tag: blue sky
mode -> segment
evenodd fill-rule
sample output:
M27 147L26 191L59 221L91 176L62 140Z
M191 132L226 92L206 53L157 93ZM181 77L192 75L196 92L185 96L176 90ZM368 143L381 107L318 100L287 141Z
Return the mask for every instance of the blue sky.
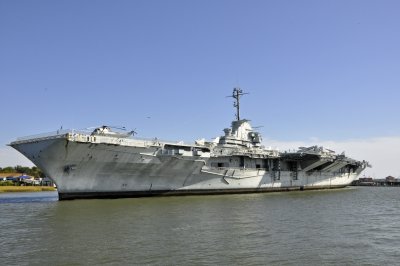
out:
M1 100L0 127L0 149L17 137L64 128L82 128L106 124L135 128L140 137L158 137L164 139L191 141L203 137L208 139L220 135L234 117L233 100L227 97L235 85L250 93L242 99L242 117L251 119L254 126L263 126L260 130L266 140L287 142L315 140L337 142L352 140L400 137L399 115L400 111L400 33L400 1L339 0L335 1L210 1L26 1L0 0L0 80Z

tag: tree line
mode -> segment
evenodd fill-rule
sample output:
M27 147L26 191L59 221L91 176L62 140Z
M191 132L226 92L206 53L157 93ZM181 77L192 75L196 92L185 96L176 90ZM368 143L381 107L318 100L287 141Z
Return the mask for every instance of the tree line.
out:
M31 167L26 167L18 165L14 167L9 166L4 168L1 168L0 166L0 173L17 173L24 174L35 177L36 178L44 178L45 176L45 175L38 167L34 166L30 168Z

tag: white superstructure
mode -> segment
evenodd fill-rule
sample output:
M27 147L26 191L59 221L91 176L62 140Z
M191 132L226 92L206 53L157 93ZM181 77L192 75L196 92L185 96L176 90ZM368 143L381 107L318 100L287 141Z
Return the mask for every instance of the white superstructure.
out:
M214 142L198 141L191 145L178 142L169 142L156 139L148 140L135 138L132 132L125 134L113 131L108 127L100 127L91 132L69 130L18 139L10 144L28 158L56 183L60 199L170 195L235 193L267 192L272 191L316 189L344 187L350 184L369 163L362 161L357 161L318 146L302 148L295 152L281 152L271 149L267 149L261 145L261 135L252 128L248 120L240 119L239 108L239 99L242 94L241 89L234 89L235 106L237 110L236 119L229 128L224 129L224 135Z

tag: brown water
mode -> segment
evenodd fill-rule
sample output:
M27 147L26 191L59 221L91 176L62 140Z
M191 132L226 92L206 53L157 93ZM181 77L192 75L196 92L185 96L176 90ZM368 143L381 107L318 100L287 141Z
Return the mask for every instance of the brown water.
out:
M95 200L57 201L57 193L50 192L0 194L0 265L116 265L139 264L174 265L361 265L389 265L398 264L400 260L400 188L388 188L354 187L348 189L325 191L233 195Z

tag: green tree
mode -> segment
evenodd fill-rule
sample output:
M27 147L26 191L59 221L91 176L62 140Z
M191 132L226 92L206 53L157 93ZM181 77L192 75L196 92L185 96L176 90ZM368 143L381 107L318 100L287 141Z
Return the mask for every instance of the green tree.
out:
M26 174L37 178L41 177L44 178L45 176L45 175L38 167L34 166L31 168L18 165L14 167L9 166L4 168L0 168L0 173L15 173Z
M11 166L7 167L1 169L1 173L11 173L16 172L14 167L9 167Z
M29 174L31 169L29 167L25 167L18 165L15 167L15 171L22 174L26 173L24 174Z

